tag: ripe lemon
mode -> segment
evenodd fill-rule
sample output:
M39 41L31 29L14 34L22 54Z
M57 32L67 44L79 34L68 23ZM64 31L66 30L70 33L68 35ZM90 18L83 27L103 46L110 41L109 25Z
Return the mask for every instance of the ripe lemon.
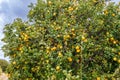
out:
M13 64L14 65L17 63L14 61Z
M113 12L112 16L114 17L115 15Z
M116 44L118 42L114 41L113 40L113 44Z
M83 35L82 38L83 41L86 39Z
M112 41L115 39L113 37L109 39Z
M79 50L80 47L78 46L76 46L76 50Z
M115 57L112 59L115 61L117 61L117 58Z
M53 2L49 1L48 4L51 5L52 3Z
M60 66L56 66L56 70L60 70Z
M98 78L95 80L101 80L100 77L96 77Z
M118 52L118 55L120 55L120 52Z
M72 62L72 58L70 56L68 59L69 62Z
M119 65L120 63L120 58L118 61Z
M52 47L54 48L51 48L51 52L52 51L56 50L56 47Z
M71 31L74 32L75 30L73 27Z
M77 49L76 52L78 53L82 50L79 49Z
M63 56L61 52L59 52L58 55L60 57L62 57Z

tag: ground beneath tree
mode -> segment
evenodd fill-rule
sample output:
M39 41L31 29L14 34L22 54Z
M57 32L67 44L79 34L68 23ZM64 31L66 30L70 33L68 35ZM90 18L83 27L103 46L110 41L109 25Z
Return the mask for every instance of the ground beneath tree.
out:
M8 78L6 74L5 73L1 73L0 76L0 80L8 80Z

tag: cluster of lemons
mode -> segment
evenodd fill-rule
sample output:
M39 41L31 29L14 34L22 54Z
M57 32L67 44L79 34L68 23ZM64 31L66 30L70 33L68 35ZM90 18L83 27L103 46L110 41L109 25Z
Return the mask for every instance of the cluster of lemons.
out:
M108 15L109 13L109 11L108 10L104 10L104 15ZM112 13L111 16L115 17L115 13Z
M52 52L57 50L58 49L62 49L64 47L60 45L56 45L58 46L56 48L55 46L50 48L51 47L47 47L46 49L46 53L49 54ZM74 49L75 49L76 53L80 53L81 51L81 47L77 45ZM57 52L58 57L63 57L63 53L60 51ZM73 58L71 57L69 57L67 58L68 62L72 62L73 60ZM60 66L56 66L56 69L57 71L60 70ZM49 63L49 60L46 60L46 63Z
M50 48L51 47L47 47L46 49L46 53L50 53L52 51L56 51L58 49L63 49L63 46L59 44L58 45ZM74 48L77 53L81 52L81 47L79 46L77 46ZM65 42L66 40L71 38L70 35L65 35L64 34L63 39ZM60 51L56 52L58 53L58 57L63 57L63 53ZM71 57L69 57L67 58L68 62L72 62L73 60L73 58ZM56 70L59 71L60 70L60 66L56 66ZM82 37L83 42L85 40L87 39L84 37ZM73 35L74 33L74 29L72 29ZM46 60L47 63L49 63L49 60Z
M104 10L104 15L107 15L108 14L108 10Z
M116 40L112 37L111 36L110 40L113 44L117 44L118 42L118 40Z
M64 35L64 40L70 39L70 35Z
M79 46L75 46L77 47L75 48L77 53L79 53L81 50Z
M78 9L77 5L78 5L76 2L76 0L72 0L74 4L73 6L70 6L67 8L68 12L72 12L73 10L77 10ZM54 3L50 2L52 1L48 1L47 5L48 4L50 6ZM67 3L71 1L69 0L63 0L63 2L67 2ZM53 13L54 17L56 14L57 13ZM61 5L60 6L61 8Z
M31 68L31 71L34 72L41 70L40 69L40 67L38 66Z
M108 40L110 40L110 42L114 43L112 44L117 44L118 42L118 40L117 40L112 37ZM120 59L116 58L118 57L113 57L113 60L118 62L119 63L120 63ZM118 52L119 57L120 56L120 52Z
M18 39L21 41L22 41L22 40L26 42L27 42L29 38L27 34L22 32L23 33L19 33L21 34L21 38ZM16 50L21 52L22 54L23 52L23 44L20 44L18 48L16 48ZM12 64L15 65L16 65L16 61L13 61ZM14 54L13 57L16 57L16 54ZM20 54L19 53L19 55L20 55ZM18 67L17 66L17 68L18 68Z
M24 41L28 41L29 37L27 34L22 32L23 33L19 33L21 34L21 38L18 39L22 40L23 38Z

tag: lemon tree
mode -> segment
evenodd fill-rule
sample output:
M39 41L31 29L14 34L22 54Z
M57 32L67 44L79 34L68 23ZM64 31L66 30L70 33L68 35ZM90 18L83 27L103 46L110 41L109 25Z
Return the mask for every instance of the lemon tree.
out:
M2 49L3 49L5 55L10 57L10 64L8 68L9 78L11 80L66 80L64 79L71 80L91 80L95 79L99 80L102 78L103 80L111 78L106 74L113 74L119 66L120 62L120 36L119 38L120 32L120 4L108 3L107 5L105 0L78 0L80 1L74 0L48 0L46 1L38 0L35 5L32 4L29 6L31 9L28 14L28 21L25 22L18 18L13 23L5 25L4 32L5 35L3 39L5 43Z

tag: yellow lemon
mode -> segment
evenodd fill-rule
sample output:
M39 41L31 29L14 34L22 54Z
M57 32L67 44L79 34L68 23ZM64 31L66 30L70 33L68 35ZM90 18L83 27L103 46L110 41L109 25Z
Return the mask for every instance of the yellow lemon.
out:
M105 9L104 14L107 15L108 13L107 9L106 11Z
M96 77L98 78L95 80L101 80L100 77Z
M57 13L53 13L54 17L56 14Z
M86 39L83 35L82 38L83 41Z
M74 9L71 7L70 6L68 10L71 11Z
M115 57L112 59L115 61L117 61L117 58Z
M118 61L119 65L120 63L120 58Z
M48 51L47 49L46 53L50 53L49 49Z
M85 39L84 42L87 42L89 40Z
M107 35L109 35L109 32L106 32Z
M60 46L60 50L61 49L64 47Z
M75 30L76 29L72 28L71 31L74 32Z
M118 52L118 55L120 55L120 52Z
M112 16L114 17L115 15L113 12Z
M46 63L49 63L49 60L46 60Z
M78 53L82 50L79 49L77 49L76 52Z
M70 56L68 59L69 62L72 62L72 58Z
M60 66L56 66L56 70L60 70Z
M70 35L66 35L66 38L70 38Z
M57 35L57 37L60 37L60 35Z
M48 4L51 5L53 3L50 1L48 1Z
M54 48L51 48L51 52L52 51L56 50L56 47L52 47Z
M63 56L61 52L59 52L58 55L60 57L62 57Z
M118 43L114 40L113 43L114 44Z
M51 47L46 47L47 50L51 49L49 48Z
M78 46L76 46L76 50L80 49L80 47Z
M14 61L13 64L14 65L17 63Z
M112 41L115 39L113 37L109 39Z

